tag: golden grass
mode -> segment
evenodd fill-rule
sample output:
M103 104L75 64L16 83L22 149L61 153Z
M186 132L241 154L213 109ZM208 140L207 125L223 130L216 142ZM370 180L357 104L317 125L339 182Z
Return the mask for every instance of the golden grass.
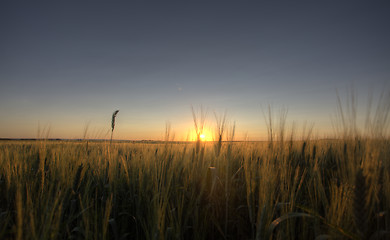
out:
M0 239L214 239L309 239L329 237L351 239L367 238L374 235L384 239L389 236L390 224L390 142L386 140L361 139L349 140L295 141L283 144L274 140L272 148L269 143L239 142L222 142L221 149L216 152L215 143L171 143L167 142L159 144L103 142L5 141L0 143Z

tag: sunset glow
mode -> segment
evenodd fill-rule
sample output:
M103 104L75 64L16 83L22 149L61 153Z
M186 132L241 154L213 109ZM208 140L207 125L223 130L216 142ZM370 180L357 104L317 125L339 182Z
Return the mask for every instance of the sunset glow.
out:
M181 3L165 1L154 4L147 4L140 1L125 1L114 4L102 2L91 4L81 1L18 4L13 1L2 1L0 5L1 31L4 37L0 39L2 50L0 61L0 113L0 138L39 138L39 129L51 129L44 135L49 138L72 139L109 139L111 135L111 115L116 109L120 110L115 127L114 140L164 140L165 122L170 122L177 141L194 141L202 134L202 141L215 141L216 117L228 113L227 121L236 122L235 140L266 140L268 131L261 108L270 104L274 110L273 119L277 125L279 109L285 106L288 112L286 129L293 123L301 129L306 123L314 123L320 137L325 137L334 130L331 118L337 107L336 88L344 101L346 89L353 85L358 96L357 117L366 113L365 99L371 88L373 97L380 95L381 88L390 80L389 59L390 53L388 23L390 19L389 4L354 3L352 10L350 4L335 2L280 4L270 1L239 2L235 1ZM193 127L192 105L198 118L198 133L192 133ZM201 127L201 105L204 109L206 129Z
M202 141L205 141L205 136L206 135L202 134L201 133L200 138Z
M199 136L199 139L203 142L205 142L214 141L213 132L211 128L205 128ZM197 134L195 130L192 130L189 135L188 138L189 141L197 141L197 138L198 140Z

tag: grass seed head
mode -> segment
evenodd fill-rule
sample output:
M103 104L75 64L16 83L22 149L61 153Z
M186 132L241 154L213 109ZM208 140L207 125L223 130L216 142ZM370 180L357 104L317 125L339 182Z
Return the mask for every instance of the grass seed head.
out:
M119 110L116 110L112 115L112 119L111 124L112 132L113 132L115 127L115 123L116 115L118 114Z

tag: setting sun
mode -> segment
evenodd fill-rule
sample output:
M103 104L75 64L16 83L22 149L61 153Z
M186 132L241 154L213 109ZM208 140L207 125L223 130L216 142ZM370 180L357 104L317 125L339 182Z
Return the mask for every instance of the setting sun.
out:
M190 131L189 135L188 136L188 140L193 141L197 141L199 136L199 140L203 142L207 142L214 141L213 135L212 131L208 128L204 128L203 131L200 132L199 135L197 134L195 130Z

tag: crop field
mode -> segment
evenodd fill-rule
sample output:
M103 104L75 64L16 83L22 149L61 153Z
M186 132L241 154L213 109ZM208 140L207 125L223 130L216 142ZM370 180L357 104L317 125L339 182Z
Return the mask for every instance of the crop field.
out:
M390 141L386 139L346 137L338 140L318 140L255 142L160 142L156 143L73 141L53 141L47 140L25 141L1 141L0 146L0 239L371 239L389 239L390 223Z
M267 1L117 1L22 1L0 1L0 240L390 240L390 0L374 1L293 1L289 0Z

